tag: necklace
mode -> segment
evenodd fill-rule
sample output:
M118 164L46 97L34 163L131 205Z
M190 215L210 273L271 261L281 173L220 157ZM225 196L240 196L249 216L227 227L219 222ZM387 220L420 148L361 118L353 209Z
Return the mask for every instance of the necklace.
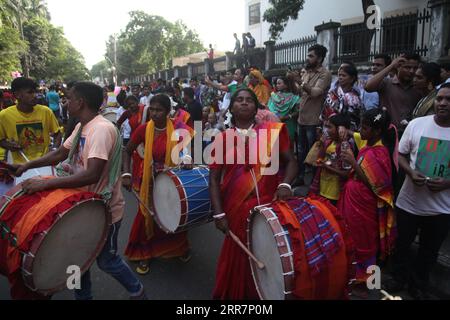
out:
M159 132L163 132L166 131L167 127L160 129L156 127L155 126L155 131Z
M236 127L236 131L237 131L239 135L244 136L249 136L252 131L252 130L254 126L254 124L253 124L247 129L241 129Z

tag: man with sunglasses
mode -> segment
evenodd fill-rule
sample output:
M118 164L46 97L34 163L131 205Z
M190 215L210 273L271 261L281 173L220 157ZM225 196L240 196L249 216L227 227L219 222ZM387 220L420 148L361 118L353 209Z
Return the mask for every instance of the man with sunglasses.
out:
M30 160L34 160L40 158L48 153L51 141L50 137L53 136L54 143L54 147L59 147L61 143L61 137L60 128L57 120L50 108L37 104L36 94L38 85L32 79L24 78L17 78L12 82L11 87L13 93L17 100L17 104L0 112L0 147L10 151L12 155L13 164L22 164L27 162L23 154Z

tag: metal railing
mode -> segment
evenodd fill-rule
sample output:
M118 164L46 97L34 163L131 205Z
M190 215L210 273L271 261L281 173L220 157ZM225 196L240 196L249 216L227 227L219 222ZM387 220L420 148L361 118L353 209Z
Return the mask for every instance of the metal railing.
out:
M275 62L274 64L275 68L282 68L286 67L290 65L296 68L300 68L305 64L309 48L317 43L317 36L315 35L310 36L291 41L284 42L279 44L275 45Z
M345 26L341 26L336 36L337 54L334 63L342 63L343 61L364 62L371 61L376 54L383 53L390 55L394 58L403 53L412 52L419 54L425 58L430 50L427 45L431 31L431 12L425 8L425 9L407 14L397 15L392 17L381 19L380 28L371 30L367 28L366 23L361 23Z

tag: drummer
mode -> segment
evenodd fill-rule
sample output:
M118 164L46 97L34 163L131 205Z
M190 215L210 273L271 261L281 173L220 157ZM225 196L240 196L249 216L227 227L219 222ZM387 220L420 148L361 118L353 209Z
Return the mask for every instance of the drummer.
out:
M150 121L146 124L140 126L134 133L124 153L124 162L123 166L126 173L122 175L123 186L131 191L132 177L130 169L131 156L140 144L145 144L143 173L139 191L140 197L147 207L151 207L152 202L151 198L154 174L175 166L175 162L171 156L179 141L170 141L174 130L181 129L192 131L188 126L181 122L175 122L168 117L171 111L171 100L166 94L159 94L150 99ZM149 266L150 259L159 257L166 258L178 257L182 262L188 262L191 258L187 232L169 235L162 231L156 224L143 205L139 207L129 239L125 254L131 261L138 261L139 265L136 270L138 274L145 275L150 271ZM171 150L166 150L169 145Z
M230 108L233 127L222 133L222 137L217 135L213 146L215 150L224 150L223 154L215 154L215 163L210 166L210 192L215 214L216 227L227 235L219 259L216 277L216 283L213 295L214 299L223 300L234 300L259 299L251 274L251 269L248 257L229 235L230 230L246 244L247 219L250 211L256 206L269 203L274 199L282 200L294 196L290 183L295 179L297 171L296 162L290 148L289 136L285 125L280 123L266 123L256 124L255 118L260 104L255 94L250 89L240 89L232 96ZM270 161L274 164L278 159L285 172L284 178L280 180L280 171L274 174L264 175L260 157L255 165L250 163L248 155L259 151L250 149L248 139L244 150L238 149L236 136L246 139L257 137L258 146L263 142L266 146L268 141L262 141L264 130L278 136L279 150L273 147L277 145L272 143L272 151L270 155ZM245 151L245 164L219 164L220 159L228 159L229 154L233 160ZM227 150L228 146L226 139L233 139L232 147ZM223 147L217 147L220 142ZM240 163L244 161L234 161Z
M77 82L68 93L69 102L68 109L71 116L77 117L80 121L73 133L58 150L50 153L39 159L20 166L15 165L17 177L29 169L55 165L66 160L70 154L74 154L72 161L74 167L68 168L72 175L51 179L34 178L23 182L23 191L29 195L40 191L65 188L86 188L90 191L100 194L104 192L110 192L109 206L112 214L112 226L104 247L97 259L97 263L100 269L114 277L129 293L131 299L146 299L144 288L142 284L123 260L117 253L117 245L118 233L124 213L124 199L121 191L120 170L121 143L118 131L111 122L98 114L103 99L102 88L90 82ZM92 300L90 273L88 270L81 278L81 290L75 290L75 296L77 300ZM109 181L111 172L115 173L116 179Z
M12 91L17 99L17 105L8 108L0 112L0 147L12 152L12 159L14 164L21 164L26 162L26 158L32 160L37 159L45 155L49 150L50 140L50 136L53 136L54 142L54 147L59 147L61 143L61 137L60 128L57 120L53 113L48 107L37 104L36 93L38 86L32 79L24 78L16 78L11 85Z

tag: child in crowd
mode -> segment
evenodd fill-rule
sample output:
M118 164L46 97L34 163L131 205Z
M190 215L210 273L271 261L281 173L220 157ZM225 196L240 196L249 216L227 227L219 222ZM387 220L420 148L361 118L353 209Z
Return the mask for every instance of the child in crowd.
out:
M317 194L329 200L333 205L337 205L343 185L349 174L349 170L344 168L346 167L341 158L342 146L342 141L339 135L339 128L341 127L350 128L350 119L342 114L336 114L329 117L325 122L324 129L321 141L321 148L317 162L318 171L317 171L310 190L311 193ZM352 142L350 144L351 149L354 150Z

